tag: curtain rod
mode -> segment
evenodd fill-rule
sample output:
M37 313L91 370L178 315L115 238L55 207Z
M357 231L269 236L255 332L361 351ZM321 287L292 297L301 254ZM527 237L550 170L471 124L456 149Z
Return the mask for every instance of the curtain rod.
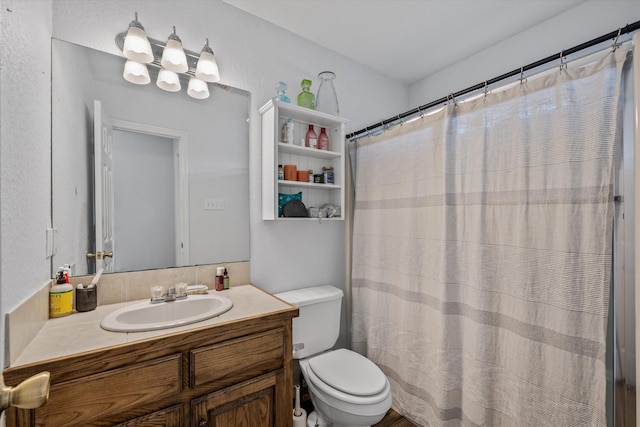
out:
M346 135L347 140L353 137L396 121L416 114L424 112L428 109L434 107L461 96L484 88L502 80L515 76L520 75L524 72L562 58L563 57L597 45L611 39L616 43L619 36L633 32L640 29L640 21L636 21L609 33L560 52L522 67L480 83L423 105L372 125Z

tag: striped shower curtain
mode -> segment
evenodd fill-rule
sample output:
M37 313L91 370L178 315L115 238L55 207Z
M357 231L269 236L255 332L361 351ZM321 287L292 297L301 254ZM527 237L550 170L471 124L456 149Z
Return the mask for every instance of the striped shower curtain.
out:
M352 254L352 347L378 364L391 381L395 409L422 426L563 426L605 426L606 369L605 364L607 320L611 270L615 153L620 136L621 74L628 49L620 48L583 67L566 67L471 101L451 105L415 121L387 130L383 135L352 142L355 195Z

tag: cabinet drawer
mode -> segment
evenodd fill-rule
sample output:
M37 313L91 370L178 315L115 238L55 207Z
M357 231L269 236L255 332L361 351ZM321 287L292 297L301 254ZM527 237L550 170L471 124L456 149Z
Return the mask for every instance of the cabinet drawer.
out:
M138 406L172 395L178 394L182 389L181 373L182 367L182 358L180 353L155 360L86 377L51 386L48 402L41 408L36 410L36 425L60 426L81 424L86 426L92 421L125 411L130 408Z
M215 345L200 348L190 351L190 384L192 388L208 383L217 382L220 387L231 385L282 367L284 363L285 347L285 335L283 327L273 330L223 342Z

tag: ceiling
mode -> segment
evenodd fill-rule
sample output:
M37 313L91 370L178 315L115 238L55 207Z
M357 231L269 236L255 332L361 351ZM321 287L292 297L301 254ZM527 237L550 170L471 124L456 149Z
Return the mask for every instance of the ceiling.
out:
M383 74L410 84L420 80L475 53L536 25L577 5L585 0L223 0L229 4L365 65Z

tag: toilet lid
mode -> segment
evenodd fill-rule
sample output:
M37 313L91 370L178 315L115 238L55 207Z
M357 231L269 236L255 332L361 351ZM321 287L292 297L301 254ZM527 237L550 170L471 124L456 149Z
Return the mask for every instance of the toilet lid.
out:
M309 362L309 366L315 375L321 380L332 387L348 394L360 396L367 396L377 394L384 390L386 383L386 379L384 374L373 362L361 355L352 351L345 349L339 349L310 358Z

